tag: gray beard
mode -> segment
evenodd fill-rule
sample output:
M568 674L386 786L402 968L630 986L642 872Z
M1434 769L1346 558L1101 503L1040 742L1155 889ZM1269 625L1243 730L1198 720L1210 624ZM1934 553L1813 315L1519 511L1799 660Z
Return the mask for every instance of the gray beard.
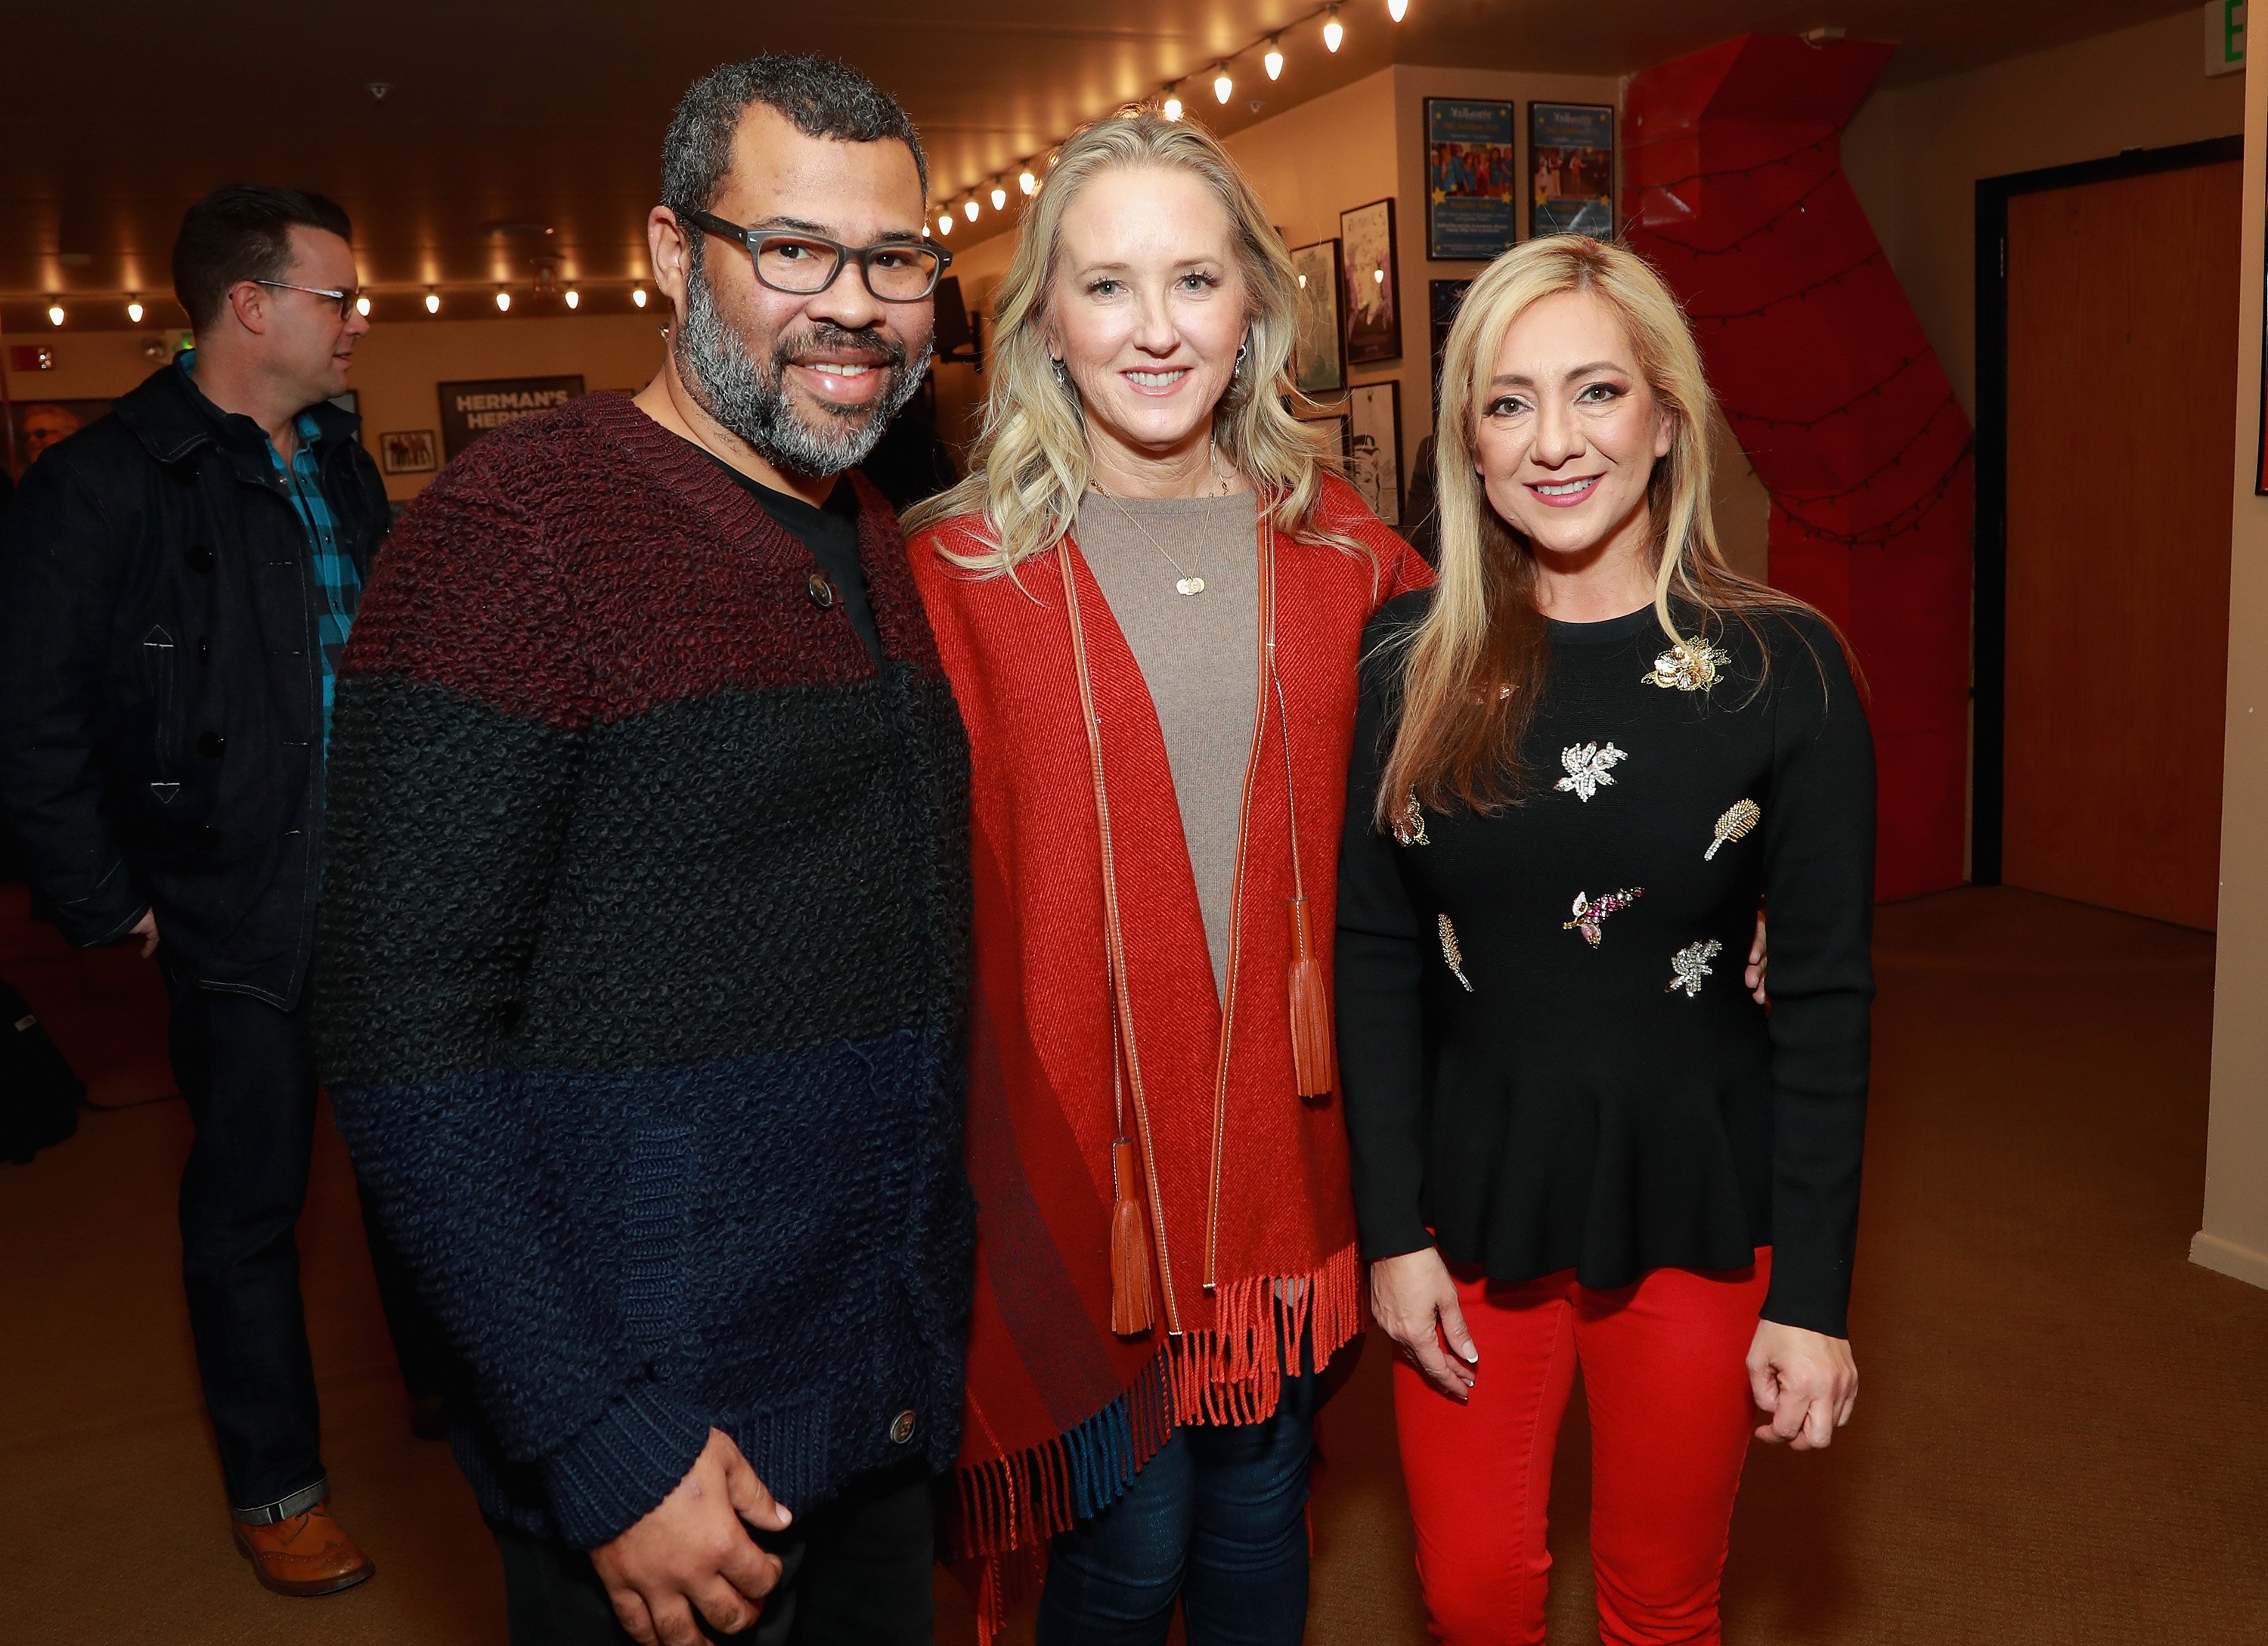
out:
M917 389L932 351L925 346L919 358L909 361L903 345L886 334L850 332L823 325L784 331L776 339L770 361L760 365L719 313L698 262L688 270L685 313L670 342L681 377L702 408L777 469L813 476L834 476L857 466L869 455L888 424ZM791 403L784 373L795 355L813 344L871 347L889 356L889 380L882 395L865 407L821 407L822 423L808 424ZM858 277L855 270L846 269L843 277Z

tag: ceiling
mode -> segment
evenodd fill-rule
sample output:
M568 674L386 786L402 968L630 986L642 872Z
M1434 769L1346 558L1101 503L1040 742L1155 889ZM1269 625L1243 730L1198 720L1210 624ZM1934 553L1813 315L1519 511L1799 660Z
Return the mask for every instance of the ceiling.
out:
M1343 0L1344 48L1327 55L1313 0L832 0L825 5L595 0L392 0L392 4L281 7L227 0L190 10L172 0L81 0L12 9L0 137L0 318L16 339L48 331L47 304L63 299L73 327L126 327L125 293L150 297L149 324L180 322L167 292L166 252L184 205L224 181L282 181L331 194L353 214L364 282L406 316L429 284L475 296L501 282L525 295L541 263L584 288L586 310L628 306L630 284L644 273L644 215L654 199L659 139L676 96L706 67L765 49L821 50L852 62L902 100L924 133L938 197L950 203L1007 170L1047 146L1077 123L1183 76L1189 108L1230 131L1394 62L1618 75L1744 32L1839 26L1852 37L1901 41L1890 78L1918 79L2187 9L2183 0L1412 0L1403 24L1389 22L1384 0ZM1271 85L1249 46L1281 29L1287 69ZM1209 86L1214 61L1236 51L1233 100L1219 107ZM1005 225L988 205L978 224L956 223L956 247Z

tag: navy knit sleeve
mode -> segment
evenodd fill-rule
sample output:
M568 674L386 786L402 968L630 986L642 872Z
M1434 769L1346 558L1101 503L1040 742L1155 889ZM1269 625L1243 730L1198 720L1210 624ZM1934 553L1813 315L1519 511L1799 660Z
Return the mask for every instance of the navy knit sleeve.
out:
M518 1067L512 1050L590 736L570 599L539 526L512 501L512 491L469 461L428 490L395 532L365 594L339 687L329 759L328 840L316 972L319 1047L339 1123L380 1222L475 1376L478 1401L511 1458L537 1465L557 1528L576 1546L595 1546L630 1526L674 1488L706 1443L711 1421L655 1378L642 1350L636 1266L593 1263L594 1239L563 1162L577 1159L552 1074Z
M1399 1255L1432 1245L1424 1206L1423 1025L1419 994L1425 934L1419 913L1411 906L1395 858L1396 842L1374 824L1376 791L1393 730L1389 704L1395 657L1380 649L1423 612L1431 596L1421 592L1390 602L1365 631L1363 671L1338 874L1335 972L1338 1043L1360 1249L1369 1260Z
M1774 782L1764 824L1773 1116L1772 1277L1763 1318L1837 1337L1845 1337L1858 1214L1868 1075L1876 775L1867 717L1835 636L1813 618L1773 623Z

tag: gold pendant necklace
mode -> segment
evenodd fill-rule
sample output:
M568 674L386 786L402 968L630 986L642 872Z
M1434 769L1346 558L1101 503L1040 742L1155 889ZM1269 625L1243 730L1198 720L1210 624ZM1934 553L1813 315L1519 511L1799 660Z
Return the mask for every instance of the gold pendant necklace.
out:
M1193 596L1205 592L1206 583L1203 577L1183 567L1147 529L1137 517L1124 508L1118 499L1098 486L1094 488L1096 494L1110 504L1119 516L1135 528L1167 562L1177 574L1176 593L1185 596ZM1228 496L1228 478L1219 469L1215 442L1209 438L1209 466L1219 483L1218 496Z

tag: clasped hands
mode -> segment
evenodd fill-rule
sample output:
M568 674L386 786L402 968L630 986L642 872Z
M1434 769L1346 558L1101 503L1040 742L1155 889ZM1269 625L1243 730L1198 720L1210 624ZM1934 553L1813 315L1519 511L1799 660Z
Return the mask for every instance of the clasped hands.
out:
M590 1553L622 1627L641 1646L707 1646L700 1619L719 1634L733 1635L752 1624L783 1574L780 1558L759 1546L748 1531L783 1532L790 1523L790 1511L777 1503L732 1438L712 1427L706 1444L687 1475L660 1504L616 1538Z
M1848 1340L1764 1319L1757 1325L1747 1358L1751 1397L1769 1420L1755 1429L1756 1438L1801 1451L1825 1448L1852 1413L1857 1385L1855 1362ZM1438 1251L1430 1247L1373 1263L1369 1271L1372 1315L1425 1378L1447 1397L1465 1403L1477 1380L1479 1356L1462 1317L1454 1282Z

